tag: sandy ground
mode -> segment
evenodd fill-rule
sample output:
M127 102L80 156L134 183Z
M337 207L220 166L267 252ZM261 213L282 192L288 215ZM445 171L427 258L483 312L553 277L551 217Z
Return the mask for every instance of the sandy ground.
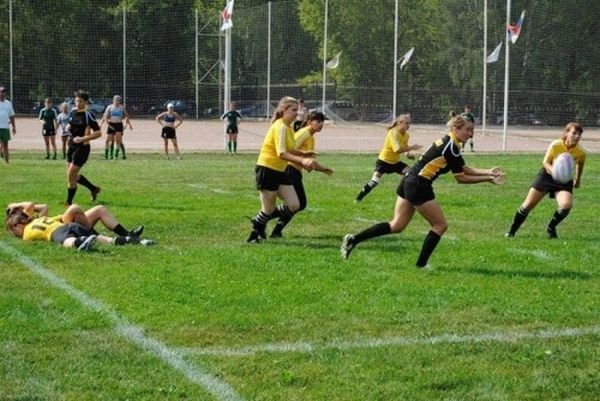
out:
M317 149L322 152L378 152L382 146L386 131L386 126L377 124L327 124L317 138ZM202 121L186 120L177 131L178 142L182 152L199 151L222 151L224 147L223 123L217 120L206 120ZM507 152L544 152L550 142L561 136L561 129L557 127L547 127L535 128L514 126L509 128L505 139ZM154 120L132 119L134 130L125 132L124 139L128 152L162 152L163 141L160 135L160 127ZM44 147L42 138L40 121L35 118L17 117L17 134L10 143L10 150L39 150L43 152ZM238 151L243 152L255 152L259 149L269 125L268 121L243 121L240 126L240 132L238 138ZM478 125L475 134L474 143L476 152L502 152L504 140L502 126L492 126L487 128L485 134ZM411 143L421 144L426 147L446 131L446 126L413 124L410 129ZM581 144L591 153L600 153L600 128L585 128ZM97 150L103 149L104 137L93 142L92 147ZM57 135L57 145L60 149L60 139Z

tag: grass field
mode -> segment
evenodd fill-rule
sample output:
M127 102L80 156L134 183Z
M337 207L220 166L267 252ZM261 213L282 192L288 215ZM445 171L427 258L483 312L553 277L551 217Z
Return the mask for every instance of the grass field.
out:
M371 240L356 248L347 262L340 259L339 248L343 235L391 218L397 178L389 176L359 206L352 203L357 192L370 177L376 156L372 154L323 154L320 160L337 171L332 177L315 173L304 176L310 207L295 218L281 239L246 245L250 217L258 211L259 201L253 186L254 155L186 154L183 161L167 161L157 154L130 154L127 161L105 161L94 155L84 170L85 175L103 188L99 198L129 227L144 223L146 237L158 240L157 247L102 247L86 255L48 243L24 243L4 233L0 238L0 401L93 400L597 400L600 393L600 295L598 209L600 161L591 155L571 215L558 227L559 240L546 239L545 226L556 206L546 198L532 214L514 239L503 237L541 162L542 155L465 155L468 163L478 167L501 166L509 173L506 186L458 185L447 175L436 181L436 194L451 226L431 258L432 271L419 271L413 266L429 226L418 216L403 234ZM9 166L2 165L0 205L24 199L47 203L59 215L65 195L64 163L42 161L37 153L14 153ZM81 187L74 201L85 207L92 206L88 192Z

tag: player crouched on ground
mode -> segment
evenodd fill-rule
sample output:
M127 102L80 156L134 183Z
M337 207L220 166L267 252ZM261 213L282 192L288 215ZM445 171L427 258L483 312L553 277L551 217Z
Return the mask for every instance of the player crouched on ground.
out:
M27 241L33 241L38 240L55 242L69 248L76 248L80 251L90 251L96 242L107 245L139 244L144 246L153 245L154 241L140 238L144 228L143 226L139 226L129 231L125 229L105 206L95 206L85 212L79 205L70 205L63 214L48 218L48 206L44 204L36 204L28 201L9 204L6 213L5 228L12 234ZM93 228L98 221L118 236L113 237L100 234Z

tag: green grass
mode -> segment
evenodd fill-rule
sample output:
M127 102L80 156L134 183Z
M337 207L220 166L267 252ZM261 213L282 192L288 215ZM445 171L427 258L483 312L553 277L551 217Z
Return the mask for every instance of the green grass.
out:
M542 155L465 155L468 162L476 167L501 166L509 173L506 186L456 184L448 174L436 181L436 195L451 226L430 260L432 271L419 271L413 267L429 225L417 215L403 234L380 238L361 244L346 262L338 257L342 235L391 218L397 177L385 176L380 185L358 206L352 200L370 175L376 155L326 154L320 158L337 171L332 177L315 173L304 176L310 207L295 218L281 239L255 245L245 244L250 217L258 211L259 201L253 186L254 154L227 158L224 154L187 154L183 161L167 161L157 154L130 154L127 161L104 161L94 154L83 174L103 188L99 200L113 211L127 228L144 223L146 236L158 240L157 247L104 247L85 255L47 243L24 243L3 233L0 240L144 330L145 334L184 354L187 361L230 385L243 400L591 400L600 395L599 306L600 280L597 266L600 256L597 207L600 163L595 155L590 156L572 213L558 228L559 240L547 240L544 229L556 205L547 198L533 211L515 239L503 237L539 166ZM0 400L213 400L213 396L167 364L115 333L110 316L87 308L0 250ZM14 153L9 166L2 165L0 205L19 200L46 202L58 214L66 193L64 163L39 160L39 154ZM427 337L530 333L596 327L585 335L557 337L427 343ZM226 355L218 350L309 342L315 349L304 352L256 352L245 355ZM396 338L415 339L413 344L360 346L372 341ZM88 192L81 187L74 201L85 207L91 206ZM342 341L355 341L357 346L332 346Z

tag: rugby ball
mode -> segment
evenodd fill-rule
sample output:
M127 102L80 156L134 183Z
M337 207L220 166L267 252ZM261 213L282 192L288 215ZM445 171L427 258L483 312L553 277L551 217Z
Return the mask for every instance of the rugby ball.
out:
M568 153L564 152L566 153L562 153L555 158L552 165L552 177L554 181L561 184L565 184L573 179L574 169L575 165L573 157Z

